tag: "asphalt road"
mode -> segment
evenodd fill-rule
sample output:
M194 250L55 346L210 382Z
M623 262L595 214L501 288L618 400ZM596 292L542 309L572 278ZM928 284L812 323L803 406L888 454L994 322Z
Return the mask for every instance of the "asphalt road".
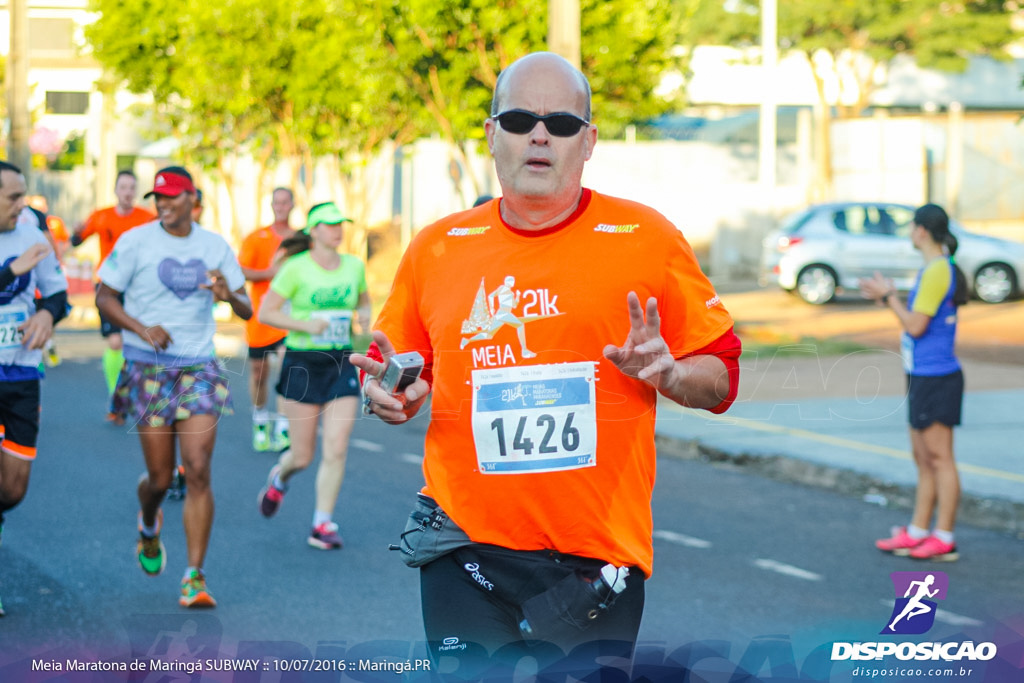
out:
M178 608L176 595L185 557L178 502L166 501L164 535L169 561L161 577L145 577L135 562L135 484L143 466L135 433L103 423L104 391L98 359L78 357L50 371L44 384L43 433L27 499L8 515L0 555L0 593L9 616L0 620L0 680L170 680L188 673L114 672L84 678L39 670L47 661L170 662L260 660L258 672L196 672L191 680L417 680L422 673L284 673L270 662L381 658L412 662L424 655L416 574L385 548L397 538L422 478L419 466L425 421L397 429L363 418L356 427L337 516L347 546L339 552L317 551L305 545L312 508L313 473L299 475L275 519L260 518L255 499L274 457L250 451L248 405L241 359L228 360L237 414L220 422L213 477L217 511L206 571L219 607L202 613ZM972 680L999 681L1006 666L1024 667L1024 543L993 531L959 527L960 562L949 564L919 564L877 553L871 542L907 514L828 492L751 476L739 469L662 457L655 495L655 574L647 584L648 598L635 667L650 666L667 680L680 680L681 662L689 659L697 680L729 680L740 666L766 680L791 680L798 671L815 680L850 680L851 662L828 662L832 641L878 641L896 598L890 572L939 571L947 573L950 587L926 639L992 641L1004 649L993 662L977 662Z

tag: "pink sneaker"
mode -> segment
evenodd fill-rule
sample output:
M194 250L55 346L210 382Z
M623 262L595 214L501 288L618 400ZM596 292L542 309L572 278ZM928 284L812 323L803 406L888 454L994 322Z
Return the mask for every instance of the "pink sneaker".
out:
M343 541L341 537L338 533L338 525L333 522L327 522L319 525L312 530L307 540L308 544L313 547L323 550L340 549L343 545Z
M955 562L959 557L955 544L945 543L935 536L931 535L925 539L918 545L908 552L911 559Z
M880 539L875 542L876 547L882 551L889 552L897 556L905 556L909 555L912 549L924 542L925 539L916 539L908 535L906 527L893 527L891 538Z
M266 484L263 489L259 492L258 499L258 503L261 514L265 517L272 517L277 511L282 503L285 492L275 487L273 482L280 469L280 465L275 465L270 471Z

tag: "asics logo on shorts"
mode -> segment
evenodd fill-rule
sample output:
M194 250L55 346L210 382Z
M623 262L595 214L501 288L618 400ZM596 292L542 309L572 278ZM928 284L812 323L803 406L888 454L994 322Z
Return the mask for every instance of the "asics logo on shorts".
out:
M464 568L479 585L489 591L493 591L494 587L493 583L486 579L484 575L479 572L479 564L475 563L465 563Z

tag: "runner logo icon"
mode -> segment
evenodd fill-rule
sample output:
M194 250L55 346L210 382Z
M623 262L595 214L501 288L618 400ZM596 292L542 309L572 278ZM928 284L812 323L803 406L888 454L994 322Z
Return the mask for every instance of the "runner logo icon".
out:
M945 573L937 571L926 572L894 572L890 575L895 590L896 600L892 613L886 626L880 634L924 634L933 627L938 604L933 600L945 600L949 581Z

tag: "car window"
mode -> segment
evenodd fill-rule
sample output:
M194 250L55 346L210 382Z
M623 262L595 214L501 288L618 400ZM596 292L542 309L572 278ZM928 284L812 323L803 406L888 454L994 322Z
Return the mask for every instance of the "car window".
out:
M837 229L847 232L852 235L863 235L867 233L865 226L869 223L865 206L855 205L836 212L834 219Z
M893 226L893 234L898 237L908 239L913 219L913 211L907 207L895 206L888 206L883 209L891 219Z
M897 221L890 212L888 207L879 207L871 205L853 205L835 213L833 217L833 223L838 230L845 231L852 235L864 236L873 235L892 236L896 233Z
M836 229L842 232L848 232L847 212L844 210L834 212L833 217L833 223Z

